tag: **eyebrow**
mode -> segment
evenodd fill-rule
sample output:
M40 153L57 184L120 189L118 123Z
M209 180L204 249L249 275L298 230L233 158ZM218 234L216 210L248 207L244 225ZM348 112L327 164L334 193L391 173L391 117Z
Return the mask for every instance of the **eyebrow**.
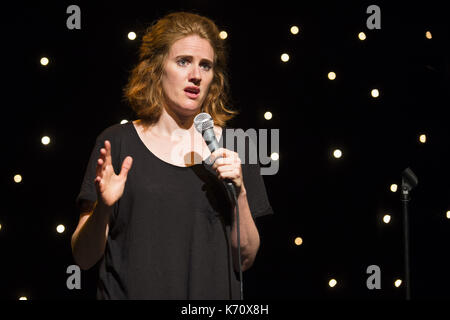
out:
M193 56L189 55L179 55L175 57L175 59L184 58L191 58L192 60ZM203 58L199 61L204 62L206 62L212 65L213 65L213 62L210 60L206 58Z

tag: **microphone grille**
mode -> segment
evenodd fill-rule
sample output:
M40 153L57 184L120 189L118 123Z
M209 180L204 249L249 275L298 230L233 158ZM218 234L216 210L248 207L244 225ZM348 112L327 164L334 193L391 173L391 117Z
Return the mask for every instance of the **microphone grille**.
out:
M214 122L211 116L207 113L199 113L194 119L194 125L196 129L198 132L204 134L202 133L206 130L214 127Z

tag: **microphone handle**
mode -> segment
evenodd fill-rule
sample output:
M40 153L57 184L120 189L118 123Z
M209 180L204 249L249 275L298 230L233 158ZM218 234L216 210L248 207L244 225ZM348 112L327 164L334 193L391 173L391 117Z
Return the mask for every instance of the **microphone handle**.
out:
M203 132L203 137L209 148L211 153L219 149L219 145L215 136L214 132L212 128L209 128ZM231 193L232 196L236 194L235 186L230 180L226 179L225 182L228 189Z
M219 145L212 128L208 129L203 132L203 138L207 144L208 147L211 153L212 153L218 149L219 149Z

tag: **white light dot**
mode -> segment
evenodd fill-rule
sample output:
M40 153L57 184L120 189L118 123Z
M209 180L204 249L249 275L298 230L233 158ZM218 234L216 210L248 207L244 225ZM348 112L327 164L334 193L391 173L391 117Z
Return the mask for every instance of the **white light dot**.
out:
M450 210L446 212L446 215L447 219L450 219Z
M377 98L379 95L379 90L377 89L372 89L371 92L371 96L375 98Z
M132 31L128 33L128 39L131 40L135 40L137 36L135 32Z
M279 160L279 154L275 152L271 154L271 158L274 162L275 161Z
M16 174L14 177L14 181L17 183L20 183L22 180L22 176L20 174Z
M419 142L424 144L425 143L426 143L427 138L425 134L421 134L419 137Z
M290 58L288 54L287 53L283 53L281 56L281 60L284 62L285 62L289 61L289 57Z
M333 156L337 159L341 158L342 156L342 151L339 149L335 149L333 152Z
M430 31L426 31L425 35L427 39L432 39L432 35Z
M331 287L335 287L337 283L338 282L334 279L333 279L329 280L328 286L329 285Z
M41 138L41 143L44 145L48 145L50 142L50 138L47 136L45 136Z
M296 237L294 241L294 243L298 246L299 246L303 243L303 239L300 237Z
M299 33L299 28L297 26L293 26L290 28L290 32L295 35Z
M125 119L121 121L120 124L123 124L128 123L128 120Z
M61 224L56 227L56 231L59 233L63 233L65 230L65 226Z
M395 288L396 287L400 287L402 283L402 280L400 279L396 279L394 283Z
M332 71L328 73L328 77L330 80L334 80L336 77L336 73Z
M358 38L362 41L366 39L366 36L364 32L360 32L358 35Z
M225 39L229 36L228 35L226 31L221 31L219 34L220 39L224 40Z
M268 111L264 113L264 117L267 121L268 120L272 119L272 113Z
M20 298L19 296L19 300L27 300L29 299L25 296L21 296Z
M389 214L387 214L383 216L383 222L387 224L390 223L391 217Z
M46 57L42 57L40 60L41 65L45 66L48 65L49 61L50 60Z
M396 192L398 189L398 188L397 184L391 184L390 189L392 192Z
M2 229L2 225L0 223L0 231Z

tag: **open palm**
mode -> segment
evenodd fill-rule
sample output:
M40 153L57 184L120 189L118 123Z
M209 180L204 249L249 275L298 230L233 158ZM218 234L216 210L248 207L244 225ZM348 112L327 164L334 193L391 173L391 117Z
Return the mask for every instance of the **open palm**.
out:
M127 179L127 175L132 165L133 160L131 156L127 156L124 160L119 175L116 175L111 160L111 145L109 141L105 139L104 146L100 151L100 156L97 162L95 183L99 201L101 200L105 205L110 206L114 205L114 203L120 199L123 194L125 183Z

